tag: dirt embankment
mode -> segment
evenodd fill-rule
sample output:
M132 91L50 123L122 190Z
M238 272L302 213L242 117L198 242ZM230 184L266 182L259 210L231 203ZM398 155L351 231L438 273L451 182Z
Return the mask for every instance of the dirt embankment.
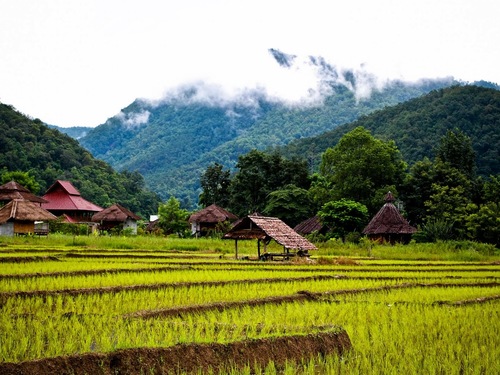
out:
M352 347L347 331L341 329L334 332L326 332L302 336L285 336L272 338L249 340L225 344L212 343L208 344L181 344L167 348L151 348L127 349L105 354L94 353L52 358L16 363L6 363L0 364L0 375L57 374L61 375L70 374L78 375L83 374L105 375L118 374L171 374L208 372L210 368L216 373L223 369L236 368L240 369L246 366L264 368L272 361L278 369L288 362L297 362L321 355L337 354L341 355Z

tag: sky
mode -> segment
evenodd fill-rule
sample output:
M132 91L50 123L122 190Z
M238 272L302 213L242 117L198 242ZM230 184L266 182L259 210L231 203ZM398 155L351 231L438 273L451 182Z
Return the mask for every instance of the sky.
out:
M274 48L307 61L307 56L321 56L336 67L365 70L385 79L417 80L421 78L453 77L463 81L484 80L500 84L500 1L493 0L246 0L0 0L0 102L11 105L24 114L58 126L98 126L138 98L157 100L182 84L198 82L214 85L225 95L237 94L244 88L263 88L271 95L296 100L318 85L316 72L296 66L291 69L280 69L268 50Z

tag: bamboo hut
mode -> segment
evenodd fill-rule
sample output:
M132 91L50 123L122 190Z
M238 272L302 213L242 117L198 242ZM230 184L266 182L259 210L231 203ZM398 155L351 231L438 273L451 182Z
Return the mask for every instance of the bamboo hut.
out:
M55 216L35 203L27 200L16 199L11 201L6 205L0 209L0 235L11 236L23 234L48 234L48 225L36 225L40 222L44 222L57 219Z
M385 197L385 203L382 207L365 228L362 232L365 234L372 240L380 242L387 242L392 244L399 243L407 244L411 239L412 234L416 232L417 229L411 226L408 222L401 214L394 204L395 199L392 193L388 192Z
M234 224L233 228L226 233L223 237L225 239L235 239L235 255L238 259L238 240L257 239L257 247L259 260L273 259L276 257L280 257L284 259L295 256L308 256L308 250L316 250L316 246L300 235L278 218L250 215L240 220ZM283 253L267 253L267 246L272 239L283 247ZM264 250L261 254L261 240L264 245Z

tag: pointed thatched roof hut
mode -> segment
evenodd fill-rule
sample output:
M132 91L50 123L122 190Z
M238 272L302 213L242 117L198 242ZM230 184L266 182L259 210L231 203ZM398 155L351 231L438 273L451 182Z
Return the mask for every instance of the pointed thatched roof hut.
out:
M11 201L6 205L0 209L0 235L5 235L12 236L16 234L24 234L35 233L35 221L44 221L55 220L58 218L35 203L27 200L16 199Z
M224 239L235 239L236 255L237 258L237 241L244 239L258 239L258 254L259 258L271 258L275 256L279 256L286 257L296 255L289 250L297 250L297 255L307 255L308 250L315 250L316 246L300 235L278 218L250 215L240 220L234 224L233 228L224 235ZM272 239L284 247L284 251L280 254L266 254L266 246ZM264 254L261 255L260 248L260 241L264 241Z
M38 204L47 203L46 200L33 194L26 188L14 180L0 186L0 207L2 202L5 204L15 199L27 200Z
M238 217L230 212L221 207L217 206L215 203L201 210L194 213L189 217L188 222L191 224L192 234L201 235L207 234L210 230L214 230L218 224L226 221L233 222L239 219Z
M131 228L133 234L137 234L137 221L142 218L131 211L122 206L118 204L115 204L93 215L91 221L99 223L99 229L104 230L109 230L115 228L119 226L123 229Z
M388 192L384 198L386 202L365 228L363 231L371 240L382 242L388 242L392 244L397 242L404 243L408 243L411 239L412 234L418 230L411 226L405 218L401 214L393 203L395 199L392 193Z

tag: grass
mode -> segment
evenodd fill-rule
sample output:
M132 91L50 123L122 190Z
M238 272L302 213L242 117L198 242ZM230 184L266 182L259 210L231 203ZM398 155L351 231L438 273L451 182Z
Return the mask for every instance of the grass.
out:
M499 300L460 306L437 303L441 301L460 301L500 295L500 256L494 248L468 242L387 246L368 243L344 244L333 241L320 245L313 257L317 262L267 262L235 261L232 256L234 242L209 239L184 239L149 237L81 237L51 235L47 238L0 238L0 362L13 362L90 352L109 352L122 348L171 346L180 343L226 343L240 340L316 332L335 325L345 328L351 338L353 350L342 358L317 356L279 369L272 363L259 371L268 374L400 374L494 374L500 369L500 317ZM145 319L134 312L228 303L232 301L243 302L237 307L198 310ZM250 304L251 300L294 295L305 292L322 294L308 300L258 304ZM84 294L31 295L22 292L68 289L88 288L92 293ZM256 257L256 241L239 241L239 253ZM101 292L99 287L151 285L151 289ZM259 373L248 369L227 369L230 374ZM380 290L378 286L404 285L415 284L404 288ZM326 279L299 280L305 276L331 276ZM208 281L228 281L220 285L208 285ZM82 271L100 271L83 275L71 274ZM336 294L332 292L347 289L353 293ZM252 281L279 278L278 282ZM198 283L190 285L176 285L180 282Z

